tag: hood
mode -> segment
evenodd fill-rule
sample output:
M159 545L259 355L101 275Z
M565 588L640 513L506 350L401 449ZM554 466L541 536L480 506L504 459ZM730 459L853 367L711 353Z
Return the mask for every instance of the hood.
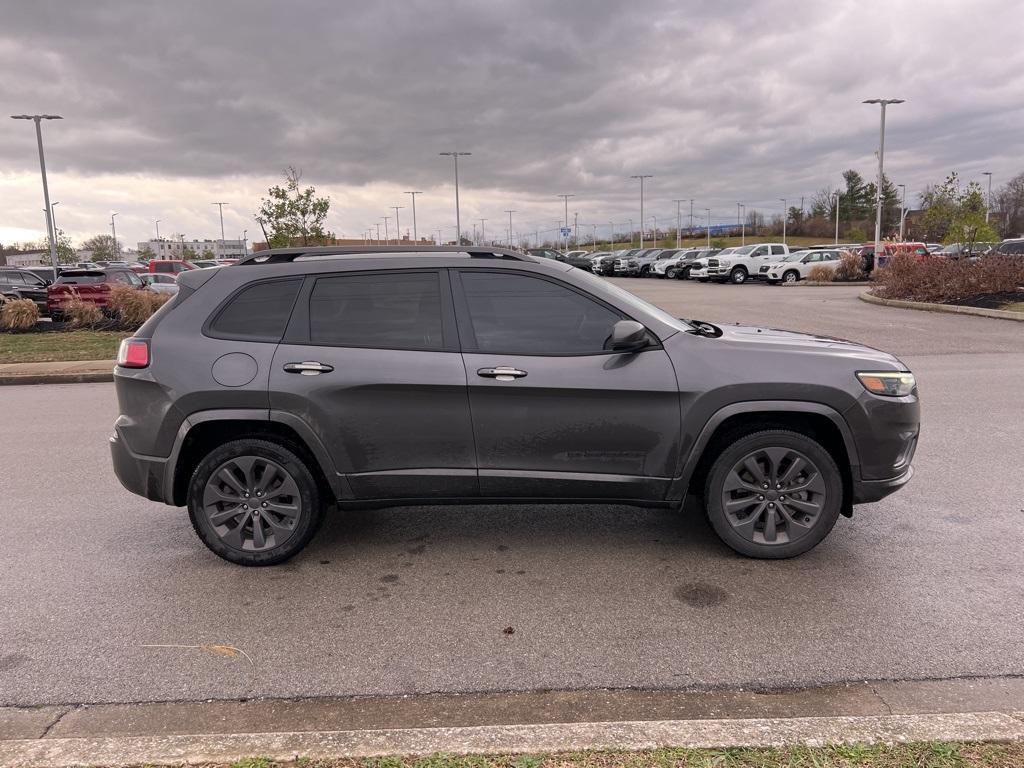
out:
M768 345L776 345L780 351L797 352L820 353L845 357L885 369L900 370L909 369L894 355L858 343L830 337L795 332L759 326L725 325L720 327L722 331L721 340L729 343L757 345L764 348Z

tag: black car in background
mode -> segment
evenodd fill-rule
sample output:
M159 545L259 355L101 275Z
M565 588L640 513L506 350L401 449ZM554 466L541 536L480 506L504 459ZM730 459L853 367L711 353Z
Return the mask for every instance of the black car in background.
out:
M41 315L47 315L47 281L30 270L10 267L0 267L0 294L8 299L31 299L38 307Z
M642 249L625 249L607 253L603 255L591 259L591 271L596 274L601 275L610 276L615 274L615 263L620 260L627 259L641 252Z

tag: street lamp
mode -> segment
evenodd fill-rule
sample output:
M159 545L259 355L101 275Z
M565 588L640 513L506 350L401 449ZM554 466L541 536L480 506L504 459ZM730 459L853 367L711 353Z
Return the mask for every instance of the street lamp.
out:
M509 247L512 248L512 214L518 211L514 210L505 210L509 217L508 238Z
M52 220L52 212L49 197L41 130L41 120L59 120L64 118L58 115L41 114L33 115L23 114L21 115L12 115L11 118L17 120L34 120L35 126L44 197L44 202L47 219L47 230L51 262L54 272L54 279L56 279L58 271L58 261L56 249L56 235Z
M711 249L710 248L710 227L711 217L710 215L711 211L710 207L705 209L707 216L707 248Z
M861 102L867 104L879 104L881 108L880 113L880 138L878 156L878 172L876 184L876 216L874 246L876 256L881 253L882 192L884 152L885 126L886 107L890 104L899 104L905 101L901 99L871 99Z
M224 243L225 237L224 233L223 210L223 205L230 205L230 203L222 202L214 202L213 205L217 205L219 209L221 234L221 258L225 257L224 248L225 248Z
M609 220L610 229L609 240L609 250L612 251L616 249L614 249L615 239L615 221Z
M55 207L61 203L57 201L50 204L50 221L52 225L55 239L56 241L58 230L55 219Z
M639 179L640 181L640 248L644 248L643 226L645 221L644 214L644 180L648 178L652 178L652 175L631 175L630 178Z
M485 245L486 244L485 223L487 219L483 218L479 219L481 227L481 239Z
M741 246L745 245L745 204L737 201L738 213L738 217L740 221L741 227ZM741 208L742 210L742 216L741 213Z
M694 199L689 199L690 205L689 227L692 235L693 225L693 209Z
M111 224L114 250L115 256L119 256L119 248L118 243L116 235L115 217L119 214L114 211L111 215Z
M783 244L786 244L786 228L788 216L788 211L786 198L779 198L780 201L783 202Z
M901 191L900 216L900 221L899 238L901 242L904 240L904 229L906 209L905 206L905 198L906 184L899 184L898 186Z
M413 231L413 240L418 243L418 237L416 213L415 200L415 196L423 193L420 191L408 191L404 194L410 194L412 201Z
M563 236L563 249L568 251L568 235L565 231L569 230L568 223L568 199L576 196L573 194L560 194L556 196L563 198L565 207L564 230L562 234Z
M384 221L385 235L385 245L390 245L390 239L388 227L388 222L391 218L388 216L384 216L380 218Z
M835 198L835 239L834 244L838 247L839 239L839 228L840 206L840 201L841 193L837 190L834 194Z
M399 220L399 210L404 208L404 206L390 206L395 211L396 227L396 245L401 245L401 236Z
M457 244L461 245L461 227L459 197L458 168L458 157L472 155L468 152L461 152L454 151L450 152L442 152L438 155L452 157L454 162L455 196L457 240Z
M984 172L981 174L988 177L988 190L986 202L986 209L985 220L986 224L989 223L991 203L991 198L992 172Z
M672 200L677 203L677 215L676 238L676 249L681 248L681 203L685 200L681 199Z

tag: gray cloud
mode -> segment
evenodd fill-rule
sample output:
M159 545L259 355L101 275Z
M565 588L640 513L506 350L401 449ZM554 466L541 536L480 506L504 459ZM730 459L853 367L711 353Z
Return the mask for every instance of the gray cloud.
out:
M462 167L466 206L522 209L524 220L549 225L561 214L554 193L576 192L578 210L597 223L636 214L634 172L652 173L650 211L662 217L675 213L672 197L693 197L723 220L735 215L735 200L770 209L779 197L809 196L851 166L871 175L877 139L877 109L859 103L872 96L902 96L908 103L892 109L887 138L888 174L912 191L956 168L968 176L989 169L1004 179L1018 171L1024 147L1024 53L1018 42L1024 11L1014 0L967 2L704 2L581 0L561 3L423 0L406 2L4 2L0 2L0 100L13 111L58 111L67 119L47 128L48 159L54 179L103 177L161 184L177 178L208 180L212 195L228 179L252 179L241 195L292 163L338 198L340 228L364 229L396 199L389 189L378 202L364 192L379 188L439 188L450 181L450 164L436 153L456 147L474 154ZM24 187L6 181L38 173L27 125L3 119L0 123L0 186L5 198ZM8 208L20 218L0 225L38 227L37 199ZM101 221L103 204L82 198L75 203ZM237 225L257 203L238 200ZM189 200L167 201L188 211Z

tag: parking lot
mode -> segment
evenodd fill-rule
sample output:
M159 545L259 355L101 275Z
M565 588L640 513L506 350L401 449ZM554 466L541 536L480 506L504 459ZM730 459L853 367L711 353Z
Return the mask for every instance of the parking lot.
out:
M896 353L917 373L923 402L923 426L914 479L904 491L841 520L822 546L799 559L778 562L741 559L718 541L692 503L680 513L609 506L479 506L385 509L332 515L310 549L281 567L246 570L221 561L199 544L183 511L148 502L123 491L111 472L106 440L117 411L112 384L11 387L0 389L0 518L5 522L0 566L0 705L57 703L592 688L784 687L861 680L1024 675L1024 498L1021 384L1024 371L1024 325L1007 321L883 308L857 301L858 288L707 285L693 282L623 279L615 281L680 316L719 322L740 321L849 338Z

